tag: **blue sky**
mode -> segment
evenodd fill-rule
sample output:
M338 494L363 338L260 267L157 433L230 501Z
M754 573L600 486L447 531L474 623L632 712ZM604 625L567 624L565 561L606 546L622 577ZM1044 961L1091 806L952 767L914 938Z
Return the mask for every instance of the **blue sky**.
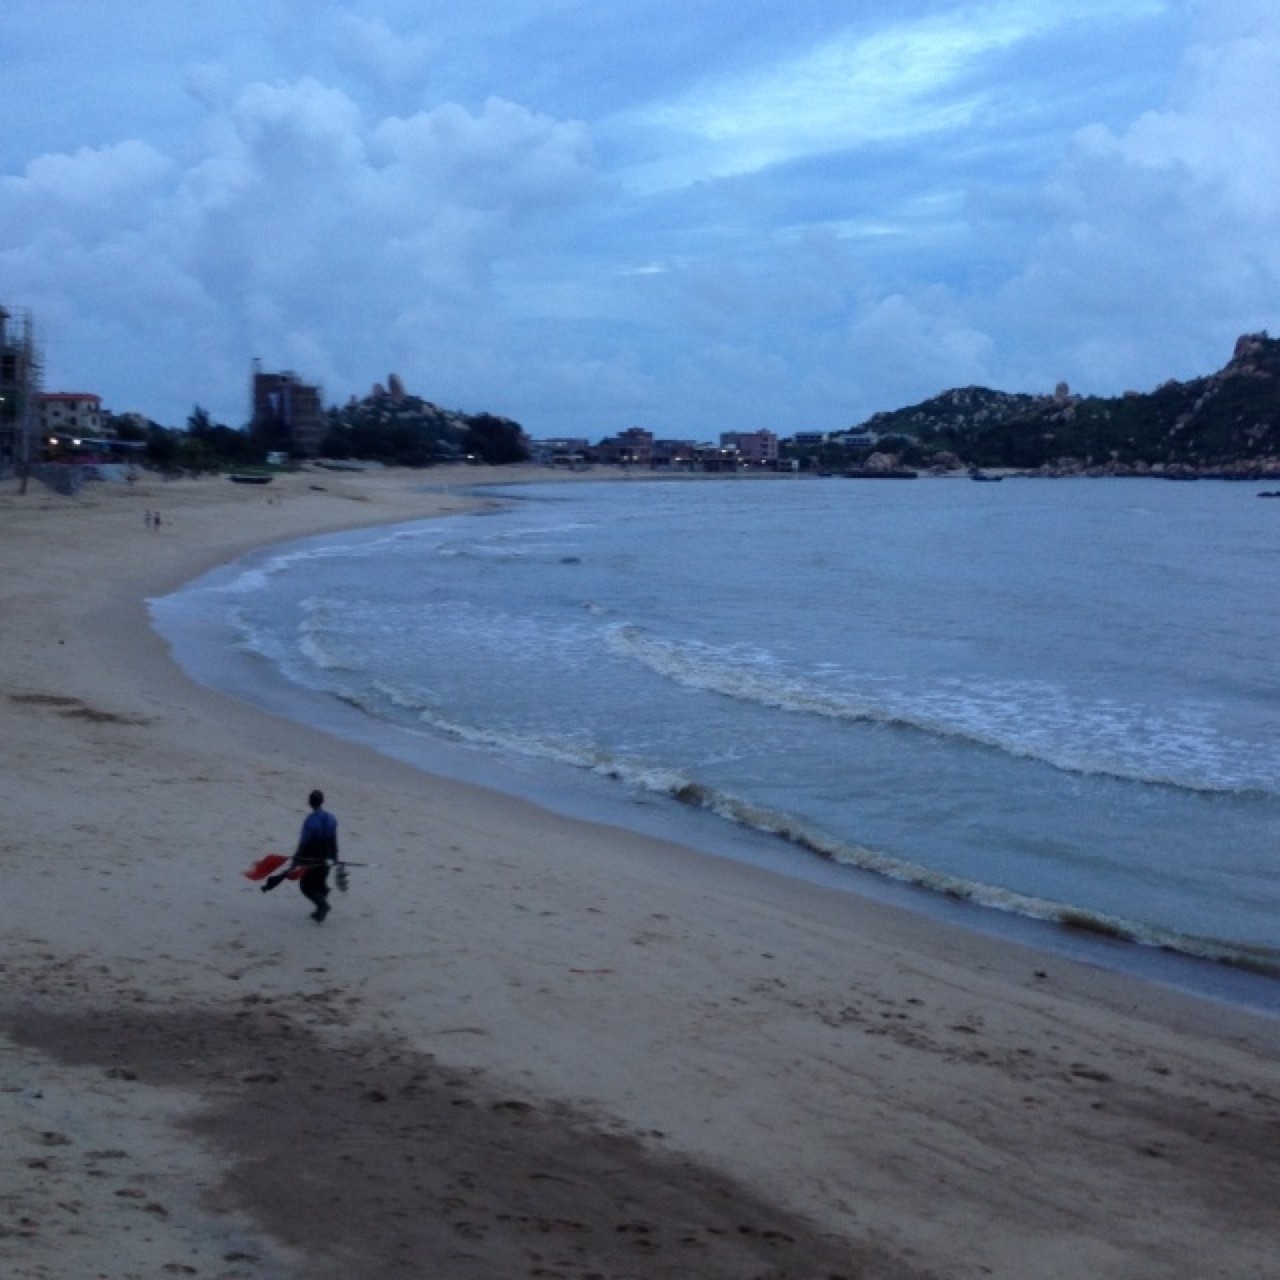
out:
M319 2L315 0L7 0L0 45L0 303L31 310L44 351L47 389L98 392L109 407L180 426L197 403L231 426L246 421L251 359L316 380L337 403L398 372L409 390L446 407L510 415L534 435L606 435L632 425L707 440L723 430L834 430L958 385L1114 394L1220 368L1240 332L1280 328L1280 9L1274 0L737 0L522 0Z

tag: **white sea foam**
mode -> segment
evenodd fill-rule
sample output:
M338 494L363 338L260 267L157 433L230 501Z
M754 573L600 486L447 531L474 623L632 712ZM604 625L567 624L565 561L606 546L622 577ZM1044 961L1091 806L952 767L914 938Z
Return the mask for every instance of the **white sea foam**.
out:
M374 715L382 713L379 697L385 697L399 708L413 712L417 724L444 738L471 746L489 749L499 753L526 757L581 768L596 768L600 765L592 750L561 739L470 724L440 712L415 696L397 688L389 689L379 681L376 690L378 697L347 690L341 695L344 701Z
M939 736L957 737L1068 772L1109 775L1124 780L1202 791L1236 792L1254 790L1280 793L1280 768L1274 760L1253 760L1254 768L1241 767L1247 756L1242 743L1223 738L1214 728L1208 710L1190 703L1158 712L1108 699L1086 701L1044 681L984 681L980 686L957 680L856 678L830 664L811 677L787 668L773 655L748 645L719 646L658 638L633 624L620 624L609 630L610 649L683 686L791 712L854 722L876 722Z
M334 642L337 634L331 620L340 612L340 607L328 601L313 597L303 602L303 616L297 628L297 646L302 657L314 667L325 672L359 672L365 669L365 663L357 657L351 646L340 646Z
M505 732L460 722L426 708L419 708L418 721L438 733L468 745L589 770L635 790L669 798L712 813L735 824L778 837L801 850L834 863L988 909L1060 925L1106 937L1225 963L1261 973L1280 975L1280 949L1239 944L1082 907L947 872L884 851L850 843L793 814L777 811L698 782L678 770L612 756L588 745L542 735ZM367 710L375 709L366 699L350 699ZM417 705L397 692L402 705Z

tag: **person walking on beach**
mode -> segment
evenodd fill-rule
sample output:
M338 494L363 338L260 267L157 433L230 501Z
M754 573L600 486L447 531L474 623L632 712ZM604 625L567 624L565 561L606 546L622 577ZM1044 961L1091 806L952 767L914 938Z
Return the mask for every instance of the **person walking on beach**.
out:
M315 905L311 917L318 923L323 922L330 911L328 877L330 868L338 859L337 819L324 808L324 793L317 789L310 793L308 801L311 811L303 820L297 849L289 865L281 871L269 877L261 887L263 892L275 888L294 867L304 869L298 884L302 894Z

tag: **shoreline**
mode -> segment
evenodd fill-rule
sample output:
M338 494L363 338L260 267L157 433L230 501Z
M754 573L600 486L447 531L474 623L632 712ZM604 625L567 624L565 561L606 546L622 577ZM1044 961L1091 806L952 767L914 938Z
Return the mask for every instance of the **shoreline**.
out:
M1228 941L1225 935L1181 933L1156 921L1138 923L1066 900L1054 900L973 881L828 840L798 838L785 818L770 828L757 808L754 826L706 799L689 803L671 791L613 773L604 779L580 764L472 746L348 704L344 695L290 682L271 660L237 651L239 634L222 620L228 590L244 576L261 582L273 565L394 541L417 522L313 537L261 549L216 569L151 604L153 625L164 635L178 664L198 683L315 728L328 722L333 733L436 774L515 796L566 817L591 820L686 845L706 853L902 907L933 919L1163 984L1202 997L1280 1017L1280 957L1249 941ZM479 488L479 495L497 504L519 504L523 495L511 485ZM692 478L724 482L719 475Z
M262 548L207 572L170 595L149 602L152 624L168 643L173 658L190 679L218 693L399 760L430 774L502 793L567 818L590 821L686 846L696 855L716 857L904 909L934 921L1022 945L1265 1015L1280 1017L1280 982L1275 969L1250 965L1248 953L1218 955L1192 948L1202 940L1186 939L1186 946L1145 940L1111 921L1074 906L1029 900L1039 911L992 905L985 885L968 894L938 877L896 875L841 861L809 846L657 792L634 792L628 784L549 759L511 761L390 722L349 706L336 694L295 685L256 655L230 654L236 638L219 616L218 586L253 571L257 562L315 547L344 547L400 528L393 525L310 537ZM476 508L443 518L451 520L484 510L480 500ZM512 501L510 492L493 498L493 502Z
M154 1274L158 1245L216 1275L389 1275L404 1256L467 1276L536 1274L535 1267L631 1267L649 1276L835 1273L840 1257L872 1276L1181 1276L1192 1257L1219 1274L1260 1274L1280 1239L1266 1187L1277 1115L1276 1023L1148 984L779 877L445 779L209 692L178 670L148 623L146 601L254 548L321 533L460 512L480 479L472 472L424 491L421 475L302 473L271 494L207 480L93 491L78 499L0 496L6 538L5 795L13 820L1 852L8 890L4 1018L16 1086L2 1097L21 1155L0 1179L6 1225L27 1216L38 1224L0 1239L15 1275L86 1274L111 1252L115 1275ZM408 1100L379 1083L390 1059L422 1061L415 1106L453 1091L435 1127L454 1140L453 1164L437 1153L444 1188L387 1185L358 1269L325 1270L284 1188L239 1194L266 1092L275 1119L312 1115L309 1100L275 1087L290 1068L252 1069L231 1033L249 1024L276 1055L303 1044L339 1078L322 1109L351 1120L343 1142L366 1171L412 1126ZM485 1208L474 1187L473 1112L507 1117L524 1134L565 1107L578 1137L553 1176L566 1178L609 1133L633 1144L608 1151L653 1205L643 1231L621 1231L622 1198L580 1186L578 1226L542 1230L498 1158L513 1132L492 1133L480 1182L502 1188ZM295 897L258 895L239 874L256 855L291 845L307 789L328 789L351 857L375 863L318 930ZM737 1232L664 1233L653 1163L675 1159L706 1195L742 1206ZM139 1188L162 1184L182 1160L201 1165L202 1195L147 1217L101 1177L104 1150L121 1150ZM173 1111L204 1115L195 1149L153 1116ZM435 1221L440 1236L416 1241L397 1211ZM284 1128L267 1154L302 1178ZM115 1108L121 1139L85 1147L80 1134L110 1132ZM166 520L156 535L143 528L142 510L159 506ZM95 1229L80 1239L60 1202ZM529 1156L536 1163L553 1139L540 1129Z

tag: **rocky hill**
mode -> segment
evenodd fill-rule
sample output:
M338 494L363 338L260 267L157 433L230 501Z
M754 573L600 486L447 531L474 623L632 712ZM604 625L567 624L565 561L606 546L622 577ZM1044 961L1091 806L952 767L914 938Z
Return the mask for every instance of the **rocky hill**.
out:
M948 391L921 404L872 417L860 428L884 436L903 436L901 456L916 466L941 461L949 454L962 465L1070 472L1208 474L1280 477L1280 341L1263 332L1239 337L1231 360L1217 373L1187 382L1168 381L1149 393L1129 392L1114 398L1076 396L1063 383L1049 396L1017 395L974 386Z
M322 451L330 458L374 459L413 467L469 459L494 464L522 461L528 456L523 430L515 421L487 413L473 414L444 409L405 390L399 377L393 373L386 388L377 383L365 398L352 397L344 407L329 409Z
M946 391L917 405L875 414L857 429L883 435L927 436L947 431L957 431L967 428L985 428L1032 414L1047 402L1047 397L1003 392L975 385Z

